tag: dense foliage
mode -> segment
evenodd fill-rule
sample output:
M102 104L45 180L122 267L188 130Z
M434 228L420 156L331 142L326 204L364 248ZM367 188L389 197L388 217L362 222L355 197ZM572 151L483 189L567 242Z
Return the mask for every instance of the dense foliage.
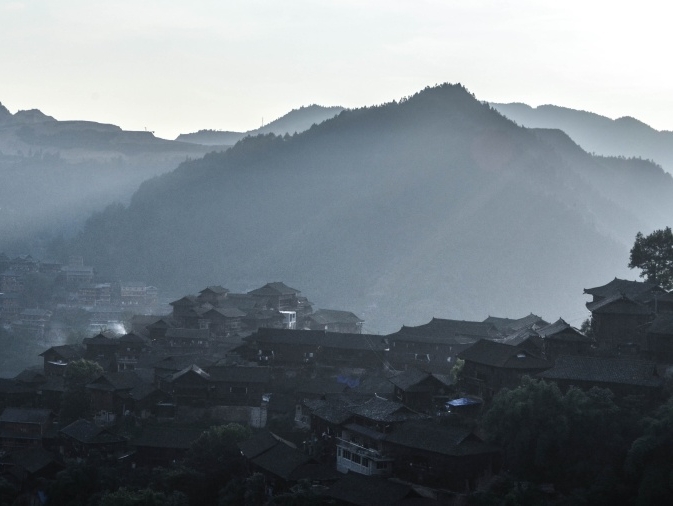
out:
M641 269L640 277L646 278L650 282L658 284L668 290L673 288L673 233L670 227L653 231L650 235L644 236L640 231L636 236L635 241L630 253L629 267Z

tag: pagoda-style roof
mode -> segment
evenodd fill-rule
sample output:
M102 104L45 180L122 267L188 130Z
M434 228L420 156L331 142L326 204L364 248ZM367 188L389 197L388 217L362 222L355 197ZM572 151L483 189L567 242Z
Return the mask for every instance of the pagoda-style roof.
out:
M296 295L302 292L298 290L290 287L286 285L282 282L271 282L273 283L268 283L262 287L248 292L248 294L256 296L269 297L284 295Z

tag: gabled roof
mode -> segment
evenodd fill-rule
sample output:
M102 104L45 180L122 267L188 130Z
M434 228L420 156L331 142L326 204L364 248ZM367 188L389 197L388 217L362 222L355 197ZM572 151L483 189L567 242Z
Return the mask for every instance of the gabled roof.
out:
M551 363L541 358L536 357L526 350L518 347L486 340L480 340L472 346L459 353L458 357L464 360L479 364L502 368L515 369L545 369L551 367Z
M15 379L0 378L0 394L7 395L22 395L20 394L27 395L34 394L35 390L34 388L21 383Z
M47 422L52 415L52 411L47 409L25 408L19 408L9 407L4 409L4 410L0 416L0 422L15 423L43 424Z
M333 499L349 504L360 506L387 506L395 504L408 496L415 495L411 485L389 480L383 478L366 476L358 473L348 473L328 489L325 495Z
M148 340L145 338L139 335L134 332L131 332L124 335L119 338L120 343L125 344L129 344L144 345L148 344Z
M146 382L133 370L126 370L115 372L107 373L100 376L88 384L87 384L86 388L94 390L111 391L129 391Z
M193 442L197 440L204 431L200 429L196 429L167 427L157 427L145 426L141 435L135 438L130 442L133 446L159 448L181 449L185 450L190 448Z
M593 313L598 312L603 312L613 304L617 302L626 302L630 307L628 314L648 314L653 313L651 309L641 301L632 296L628 296L621 292L616 292L610 295L591 302L587 302L586 305L587 309ZM624 312L623 307L619 312Z
M584 289L584 293L591 295L597 298L604 298L614 294L615 293L620 293L631 296L634 296L650 290L655 290L664 291L659 285L650 282L632 281L620 279L615 277L616 278L605 285L588 289Z
M169 382L172 382L185 375L189 373L192 373L197 375L206 381L210 381L210 375L202 369L193 363L192 365L188 367L171 375L165 379Z
M377 422L393 422L422 417L419 414L414 412L402 404L377 397L375 397L362 404L354 406L348 408L352 414Z
M346 402L331 401L320 399L310 400L304 398L303 403L311 412L315 416L331 424L340 425L344 423L348 420L353 417L353 413L348 410Z
M319 309L313 313L308 315L306 318L313 321L318 324L322 325L337 324L337 323L344 324L354 324L363 323L364 321L353 313L348 311L325 309Z
M40 447L34 447L12 452L8 460L15 466L18 467L31 474L37 473L50 466L58 468L63 468L64 466L56 460L54 454ZM12 468L8 471L12 473Z
M286 285L282 282L271 282L273 283L268 283L262 287L248 292L248 294L256 296L268 296L291 295L295 295L301 293L299 290L290 287Z
M46 382L46 377L42 368L29 368L25 369L20 373L13 378L16 381L27 384L42 383Z
M188 295L183 297L182 298L175 301L168 303L172 306L195 306L199 304L197 297L192 295Z
M200 294L211 293L215 294L216 295L223 295L228 294L229 290L219 285L212 285L214 286L209 286L199 292Z
M47 350L44 351L38 356L43 357L48 354L52 353L61 358L65 360L75 360L80 358L80 354L74 346L68 344L64 344L59 346L53 346Z
M264 430L254 435L248 440L238 443L238 446L244 456L249 459L256 457L267 451L279 443L279 439L267 430Z
M479 339L497 339L503 337L501 333L496 326L491 323L433 318L429 323L423 325L412 327L404 326L397 332L387 336L390 340L397 341L431 342L441 344L468 344Z
M383 342L383 337L379 335L345 333L327 332L320 330L303 330L260 328L257 332L245 340L250 341L256 341L260 343L271 344L275 343L282 344L288 344L318 346L326 348L369 350L381 351L387 347Z
M553 380L567 380L582 381L600 384L618 384L657 387L662 384L662 380L656 374L656 367L654 363L641 360L618 358L571 356L558 356L553 367L536 375L538 377Z
M165 336L166 338L189 339L200 339L202 340L210 338L210 331L207 329L200 329L178 328L167 328Z
M404 422L394 427L391 433L385 435L385 441L410 448L452 456L458 456L491 453L497 453L498 449L485 443L473 433L471 428L441 424L433 420L426 421L416 421Z
M284 443L280 442L266 451L251 459L252 463L256 466L268 472L285 480L290 480L293 472L300 466L312 460L312 458L302 452Z
M102 332L90 338L83 338L82 343L87 347L91 345L98 346L115 347L119 347L119 340L110 336L114 334Z
M240 318L246 315L246 313L242 311L235 307L222 307L220 308L213 308L204 313L204 317L213 317L212 313L215 313L225 318Z
M418 389L419 385L430 378L446 386L449 386L453 383L448 376L428 373L414 368L410 368L405 371L388 379L392 384L404 391L412 392Z
M556 322L536 330L537 332L543 339L550 340L558 340L568 342L572 341L575 342L592 342L591 339L583 334L577 329L571 326L560 317Z
M226 367L216 366L208 368L208 372L212 381L221 382L259 383L264 384L269 383L271 378L271 371L269 367L257 366L234 366Z
M89 444L109 444L118 443L126 441L125 437L117 435L108 430L98 426L87 420L79 419L60 430L59 432L82 443Z

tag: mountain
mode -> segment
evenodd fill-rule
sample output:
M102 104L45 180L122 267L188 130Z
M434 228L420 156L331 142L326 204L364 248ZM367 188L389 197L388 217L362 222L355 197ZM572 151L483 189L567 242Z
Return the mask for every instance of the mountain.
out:
M673 209L673 180L656 166L639 161L590 156L561 132L521 128L459 86L446 84L424 90L403 101L346 111L298 135L279 137L271 134L245 138L229 150L181 164L176 170L143 183L126 206L112 206L92 217L65 254L78 253L112 279L143 279L179 296L216 283L241 292L278 279L300 290L318 306L348 309L363 317L367 332L384 332L429 321L431 317L482 319L490 315L518 317L532 312L553 320L561 316L577 324L587 314L582 291L617 276L628 277L628 252L636 234ZM654 189L646 178L628 202L618 174L652 172ZM652 190L647 207L641 204L646 190Z
M151 132L124 131L118 126L85 121L59 121L35 109L12 114L0 103L0 251L15 245L21 254L38 237L63 232L73 232L92 213L115 201L126 202L143 180L171 170L186 159L200 157L214 148L156 138Z
M244 137L270 133L281 135L299 133L308 129L314 124L318 124L337 115L343 111L343 107L327 107L316 105L311 105L296 109L260 128L246 132L239 132L208 130L203 130L193 133L179 135L175 140L180 141L206 145L233 145Z
M532 128L549 128L563 130L586 151L609 156L639 157L657 162L669 173L673 173L673 131L658 131L638 120L631 117L623 117L615 120L589 112L550 105L542 105L534 108L525 104L517 103L504 104L492 103L491 106L520 125Z

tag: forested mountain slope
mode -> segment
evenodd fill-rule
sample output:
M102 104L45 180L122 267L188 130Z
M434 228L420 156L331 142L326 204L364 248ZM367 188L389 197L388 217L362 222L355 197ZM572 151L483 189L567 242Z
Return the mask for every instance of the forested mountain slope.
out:
M142 279L180 294L218 283L235 290L245 290L279 279L307 294L318 306L351 309L364 317L367 331L387 331L425 322L433 316L479 320L491 315L519 317L532 311L549 319L563 315L568 321L585 316L583 287L599 285L616 276L627 276L628 250L637 231L649 228L652 213L640 210L637 202L624 202L622 187L607 182L619 171L641 171L640 162L590 157L560 132L540 132L519 127L455 84L428 88L400 102L347 111L301 134L283 137L268 135L244 139L230 150L182 164L177 170L143 183L127 207L115 205L91 218L76 241L60 253L77 252L111 278ZM673 187L669 176L653 194L651 207L672 205ZM640 189L632 199L642 199Z
M156 138L151 132L127 132L117 126L85 121L59 121L37 110L23 111L12 114L0 104L0 251L14 247L16 253L26 253L34 244L37 239L63 232L74 232L90 214L116 201L128 202L130 196L145 179L170 171L187 158L199 158L214 148Z

